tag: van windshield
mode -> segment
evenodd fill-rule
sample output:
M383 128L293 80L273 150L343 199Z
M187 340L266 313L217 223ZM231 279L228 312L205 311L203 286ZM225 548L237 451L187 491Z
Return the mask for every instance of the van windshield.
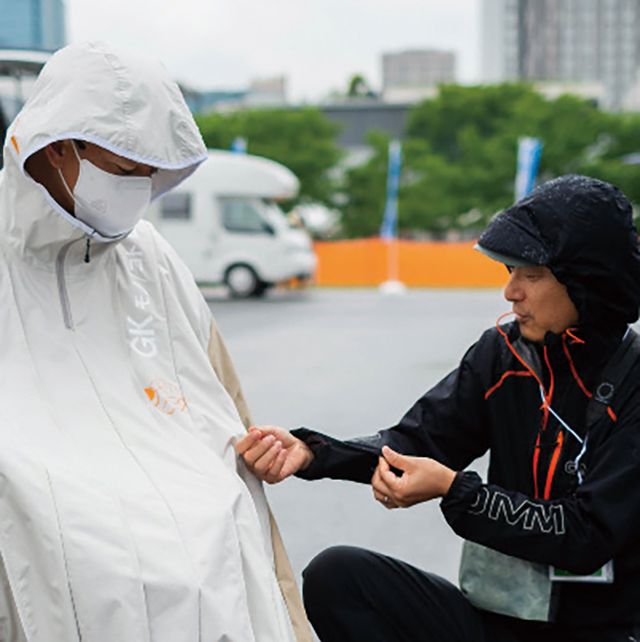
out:
M291 227L287 218L279 206L274 201L262 201L266 218L273 226L281 228L286 227Z
M228 231L248 234L272 233L276 229L282 227L282 221L278 219L283 217L282 213L273 211L272 206L262 199L248 198L220 198L223 225Z

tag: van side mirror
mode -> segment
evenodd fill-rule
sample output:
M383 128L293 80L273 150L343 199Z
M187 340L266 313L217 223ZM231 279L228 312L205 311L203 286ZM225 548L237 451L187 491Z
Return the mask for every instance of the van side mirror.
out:
M275 231L273 227L268 223L265 221L266 222L262 222L262 226L265 233L269 235L275 235Z

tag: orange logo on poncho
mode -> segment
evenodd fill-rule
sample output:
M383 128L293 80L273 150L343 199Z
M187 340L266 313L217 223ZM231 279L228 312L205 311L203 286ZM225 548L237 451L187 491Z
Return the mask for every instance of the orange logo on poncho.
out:
M151 382L150 387L144 389L147 396L154 406L163 412L170 415L177 411L182 412L186 407L186 402L178 386L170 382L160 379L156 379Z

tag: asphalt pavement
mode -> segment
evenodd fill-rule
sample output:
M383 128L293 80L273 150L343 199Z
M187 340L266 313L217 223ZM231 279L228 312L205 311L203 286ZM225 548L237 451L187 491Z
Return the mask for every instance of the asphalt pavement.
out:
M226 298L223 291L210 293L209 302L237 368L256 424L274 424L289 428L307 426L343 439L372 433L394 424L424 392L454 368L468 347L510 307L498 290L410 290L402 295L384 295L375 290L341 290L315 289L299 292L283 291L270 293L264 300L235 301ZM345 544L365 547L396 557L456 582L461 540L455 536L441 516L437 500L407 509L388 510L373 500L370 486L327 480L308 482L294 478L266 489L297 577L314 555L330 545ZM474 468L483 474L487 464L481 460Z

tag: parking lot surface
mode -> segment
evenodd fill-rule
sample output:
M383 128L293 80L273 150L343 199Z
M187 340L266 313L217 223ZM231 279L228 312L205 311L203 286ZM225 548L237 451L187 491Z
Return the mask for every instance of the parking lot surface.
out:
M256 424L274 424L289 428L307 426L343 439L368 434L397 422L414 401L454 367L470 345L510 307L498 290L411 290L402 295L384 295L375 290L316 290L297 292L273 292L262 300L229 300L221 292L208 299L236 365ZM440 514L437 501L407 509L387 510L373 500L370 486L327 480L313 482L291 479L266 489L297 576L316 553L333 544L348 544L370 548L399 558L456 582L461 540L454 535ZM481 460L475 468L482 473L486 465Z

